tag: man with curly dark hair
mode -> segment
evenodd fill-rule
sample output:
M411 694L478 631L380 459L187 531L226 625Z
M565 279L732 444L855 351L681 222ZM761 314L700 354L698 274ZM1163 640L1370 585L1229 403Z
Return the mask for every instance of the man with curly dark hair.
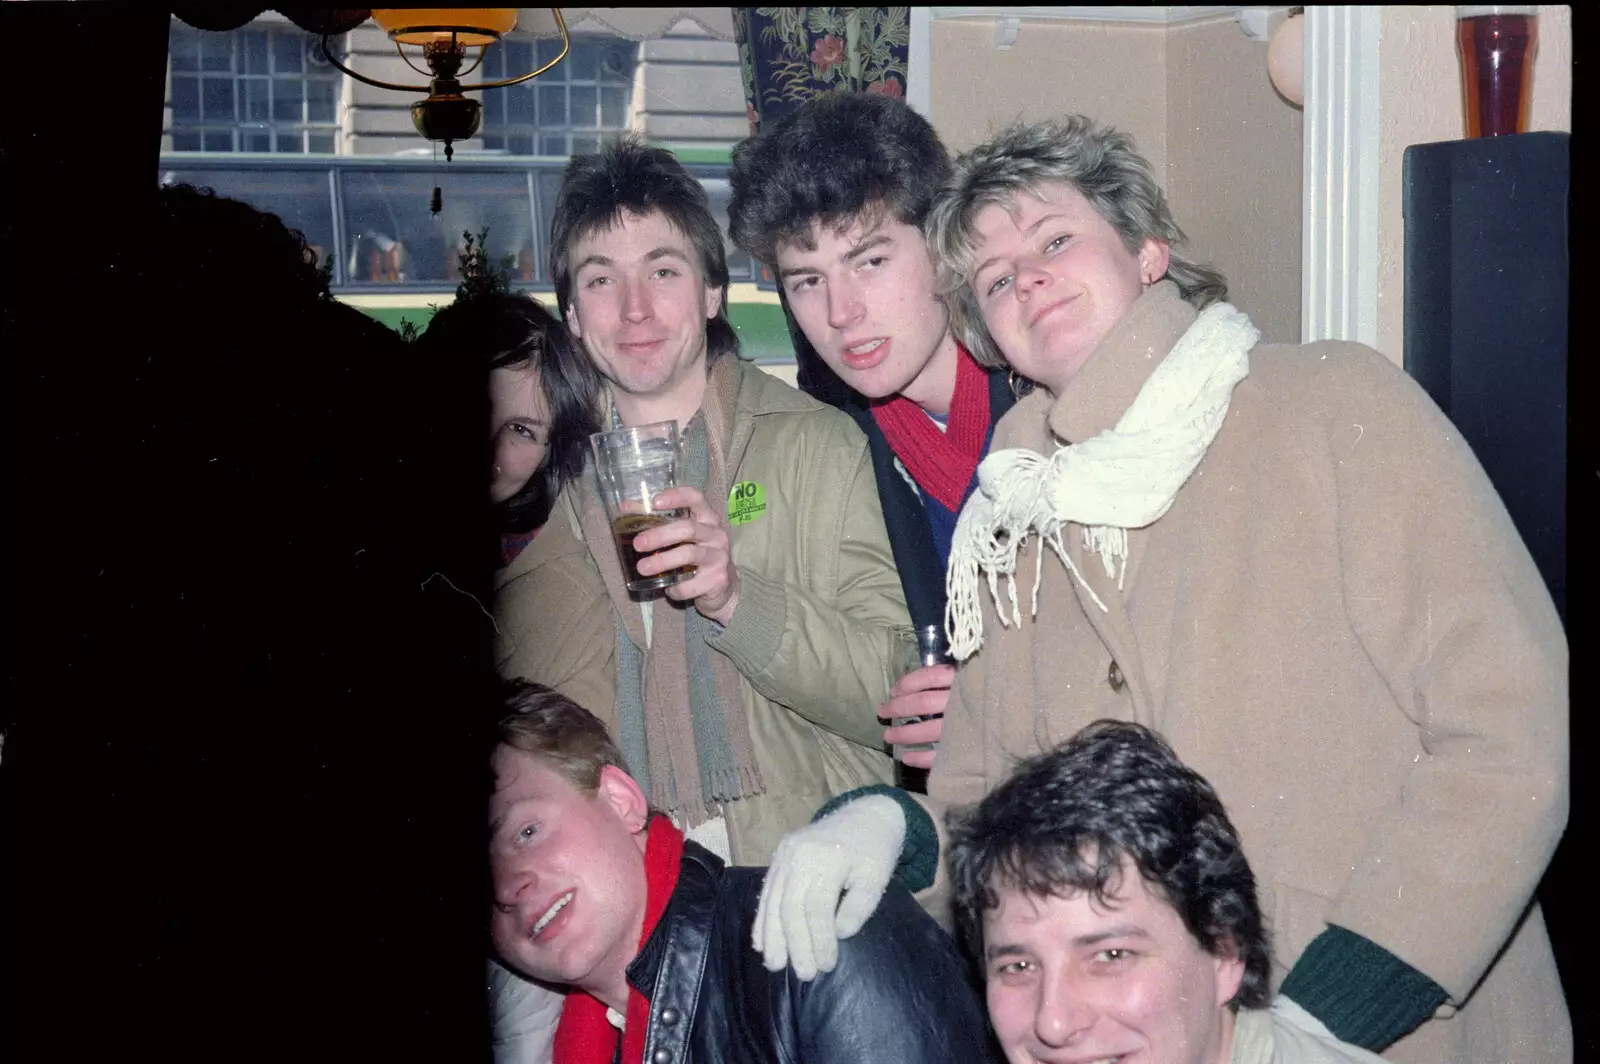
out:
M966 815L952 814L949 862L958 920L986 980L990 1019L1010 1061L1118 1061L1132 1053L1155 1064L1348 1064L1381 1059L1336 1037L1288 998L1269 1005L1270 955L1254 879L1235 830L1210 783L1180 762L1162 737L1138 724L1100 720L1054 749L1028 760Z
M871 93L826 92L734 150L728 223L732 241L777 272L784 301L807 341L796 345L803 389L849 413L868 438L884 517L914 626L944 625L945 571L957 514L975 486L977 465L987 452L994 426L1015 401L1011 374L978 364L952 334L948 312L936 293L935 273L921 229L940 184L950 173L949 156L929 122L899 99ZM892 720L942 713L954 672L948 664L917 668L897 683L880 715ZM936 720L891 728L884 737L891 743L922 744L938 737ZM925 748L905 754L906 764L925 769L933 754Z

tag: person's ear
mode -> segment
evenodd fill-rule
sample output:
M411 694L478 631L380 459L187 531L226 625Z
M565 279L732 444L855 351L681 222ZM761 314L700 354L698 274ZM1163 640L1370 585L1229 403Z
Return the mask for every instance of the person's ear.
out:
M704 291L705 317L709 320L716 317L725 297L726 289L707 284Z
M608 765L602 768L597 787L598 794L618 817L630 834L637 835L644 830L648 820L649 810L648 802L639 785L628 773L614 766Z
M1224 935L1219 937L1211 958L1215 967L1216 1003L1220 1008L1233 999L1239 990L1245 969L1245 963L1240 955L1235 939L1230 935Z
M575 302L568 302L565 322L569 331L574 338L581 341L582 337L581 326Z
M1165 242L1148 237L1141 245L1138 255L1142 285L1147 287L1159 280L1166 274L1170 261L1170 246Z

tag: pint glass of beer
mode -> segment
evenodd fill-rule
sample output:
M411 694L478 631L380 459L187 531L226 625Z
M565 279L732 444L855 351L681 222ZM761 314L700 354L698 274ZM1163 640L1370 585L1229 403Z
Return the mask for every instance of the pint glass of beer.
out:
M1537 49L1537 6L1458 6L1457 10L1457 40L1462 72L1465 131L1468 139L1520 133L1528 131L1535 54Z
M639 532L690 516L686 508L663 510L654 505L655 496L676 485L680 460L680 444L676 422L667 421L593 434L590 438L602 500L606 507L627 587L630 592L652 592L678 583L694 574L695 566L681 566L653 576L640 575L637 567L641 556L633 546Z

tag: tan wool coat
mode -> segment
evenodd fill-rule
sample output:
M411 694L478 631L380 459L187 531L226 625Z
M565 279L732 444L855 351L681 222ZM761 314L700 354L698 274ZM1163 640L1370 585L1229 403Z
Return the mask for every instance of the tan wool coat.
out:
M732 557L740 572L740 601L726 628L707 643L733 661L741 675L741 691L764 793L724 805L734 863L765 865L783 834L807 823L818 808L837 793L894 778L875 707L886 699L911 626L884 525L865 437L850 418L731 355L712 366L708 386L723 409L734 411L725 450L730 485L758 483L766 509L731 527ZM582 538L570 491L595 491L588 472L563 495L546 525L528 547L499 575L496 602L500 672L549 684L600 716L616 736L616 618L620 615L637 646L645 642L639 606L602 578L590 551L615 551L614 543L587 544Z
M1571 1060L1571 1029L1542 918L1531 897L1565 825L1568 799L1567 648L1563 631L1540 576L1496 493L1466 444L1418 386L1374 350L1327 341L1303 346L1257 345L1217 437L1165 516L1131 535L1123 590L1072 526L1065 537L1076 565L1109 609L1103 613L1052 553L1045 556L1036 617L1027 613L1039 542L1032 538L1017 562L1021 625L1003 626L985 587L983 646L960 668L929 790L936 809L974 802L1007 775L1017 759L1050 747L1097 718L1132 719L1161 731L1184 761L1211 780L1243 838L1273 940L1274 986L1329 922L1372 940L1447 989L1449 1003L1385 1054L1394 1060L1482 1064ZM1197 313L1164 281L1137 300L1058 399L1040 390L1021 401L998 426L992 450L1020 446L1044 453L1112 427Z

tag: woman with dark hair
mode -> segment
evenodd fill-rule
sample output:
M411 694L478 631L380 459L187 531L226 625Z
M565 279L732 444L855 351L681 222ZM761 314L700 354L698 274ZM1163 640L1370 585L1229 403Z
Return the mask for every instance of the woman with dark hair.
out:
M426 353L471 360L471 366L488 370L491 461L489 496L500 538L500 565L509 564L542 527L562 486L582 472L587 434L599 430L593 410L600 386L586 359L562 355L573 342L565 326L533 298L510 292L491 292L461 298L437 312L420 341Z

